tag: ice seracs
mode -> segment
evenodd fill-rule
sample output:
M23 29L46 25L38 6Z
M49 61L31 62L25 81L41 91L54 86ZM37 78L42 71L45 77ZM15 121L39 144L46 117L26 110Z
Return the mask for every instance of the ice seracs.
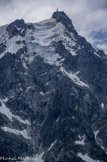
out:
M33 53L36 53L36 57L38 55L42 57L48 63L52 65L57 65L58 67L60 63L59 63L58 59L60 58L60 62L63 62L64 58L61 57L55 50L55 44L60 41L62 41L62 43L67 51L74 57L77 55L78 55L78 51L82 49L82 45L80 45L78 44L74 33L69 31L68 30L64 25L64 24L60 22L56 22L58 21L52 17L52 18L46 20L38 23L34 23L33 25L33 29L28 27L31 24L27 23L26 26L26 32L23 38L20 34L18 35L16 35L11 38L9 37L8 32L3 29L7 28L5 27L0 28L0 32L2 33L0 37L0 43L2 43L6 46L5 51L0 54L0 58L4 57L6 53L15 54L19 51L17 50L19 50L25 47L25 45L26 43L27 51L29 54L28 62L30 63L34 60L34 56L35 57ZM25 28L17 27L16 25L17 30L22 32L24 29ZM96 54L99 58L100 57L96 49L94 52L95 56ZM24 67L26 68L24 61L23 63ZM20 43L16 43L19 41L20 39ZM22 42L25 41L25 44Z
M8 52L12 54L16 54L17 53L19 49L21 49L25 46L23 42L23 40L25 41L29 55L29 60L31 60L30 63L33 59L32 53L37 52L37 54L44 58L49 64L54 64L57 59L61 57L60 55L55 52L55 48L54 44L59 41L62 41L65 47L71 54L73 56L77 55L76 51L72 48L75 46L76 46L74 35L71 33L69 33L69 37L67 34L65 34L67 31L64 25L58 22L53 18L52 18L42 22L33 24L34 26L34 30L27 28L26 34L24 38L20 35L14 36L11 38L5 36L4 40L5 38L6 44L5 42L6 47L5 51L0 55L0 59L1 58ZM1 36L1 42L3 42L3 36ZM20 40L20 44L19 44L16 42ZM7 31L6 33L3 33L8 35ZM45 48L46 46L46 50ZM54 56L53 54L54 52ZM62 59L64 59L63 57Z

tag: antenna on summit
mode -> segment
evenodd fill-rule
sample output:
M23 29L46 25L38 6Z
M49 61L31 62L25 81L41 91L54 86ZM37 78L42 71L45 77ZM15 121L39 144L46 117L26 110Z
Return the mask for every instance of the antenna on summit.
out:
M57 12L56 21L57 23L58 17L58 12L59 12L57 7L56 12Z
M58 8L56 10L58 13Z

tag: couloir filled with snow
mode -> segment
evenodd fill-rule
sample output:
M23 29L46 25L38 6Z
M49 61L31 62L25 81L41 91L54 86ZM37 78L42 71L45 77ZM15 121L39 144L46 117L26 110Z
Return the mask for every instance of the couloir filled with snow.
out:
M11 123L14 121L12 120L15 120L19 122L21 124L28 125L29 127L30 123L29 120L23 120L20 116L16 115L14 115L6 105L6 103L5 105L6 100L1 100L0 98L0 104L1 102L0 109L0 113L4 115L8 118ZM27 129L19 130L9 127L5 126L1 127L2 130L16 135L21 135L26 139L31 139L31 138L28 134L28 130Z

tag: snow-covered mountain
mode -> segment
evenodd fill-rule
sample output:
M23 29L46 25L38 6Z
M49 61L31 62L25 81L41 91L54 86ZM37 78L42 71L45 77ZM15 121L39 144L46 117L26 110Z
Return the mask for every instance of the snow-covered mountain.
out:
M53 13L52 17L49 19L36 24L29 23L25 23L24 20L17 20L8 25L0 27L0 156L1 160L13 161L22 161L26 162L31 160L37 162L107 162L107 81L107 56L103 51L96 49L96 51L86 39L78 35L78 34L73 26L72 22L64 12L57 11Z

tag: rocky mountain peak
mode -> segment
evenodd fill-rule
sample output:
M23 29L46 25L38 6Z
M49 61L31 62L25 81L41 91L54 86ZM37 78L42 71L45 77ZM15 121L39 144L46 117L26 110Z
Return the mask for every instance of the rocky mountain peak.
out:
M53 18L57 19L58 18L69 19L69 18L64 11L58 11L58 10L54 12L52 16Z
M67 16L65 12L61 11L57 11L53 13L52 17L55 19L56 19L57 22L61 22L64 26L65 24L65 26L70 32L74 32L76 35L77 33L72 23L72 20Z
M103 50L97 48L96 50L100 56L105 57L105 54Z
M25 35L26 27L27 27L23 19L18 20L20 19L18 19L16 20L10 24L8 25L6 29L10 37L19 35L24 36Z

